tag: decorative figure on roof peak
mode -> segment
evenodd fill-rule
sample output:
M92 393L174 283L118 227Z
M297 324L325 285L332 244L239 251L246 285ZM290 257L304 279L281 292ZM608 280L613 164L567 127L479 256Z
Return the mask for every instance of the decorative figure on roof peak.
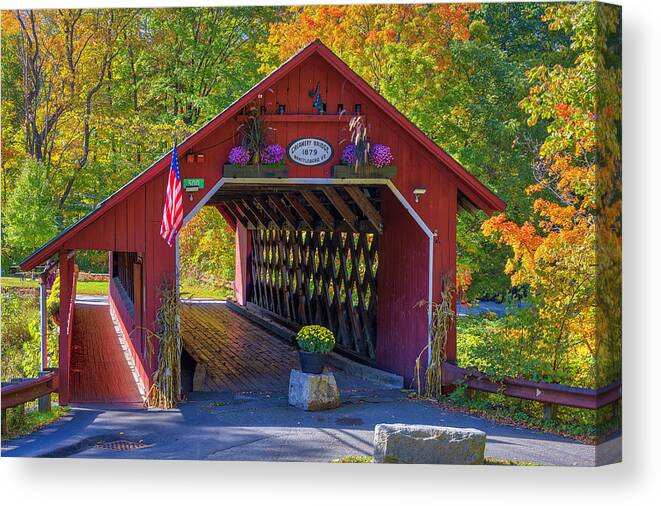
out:
M324 104L321 97L320 90L320 81L318 81L316 87L316 91L312 92L311 90L310 94L311 98L313 95L315 98L312 106L320 112L324 112Z

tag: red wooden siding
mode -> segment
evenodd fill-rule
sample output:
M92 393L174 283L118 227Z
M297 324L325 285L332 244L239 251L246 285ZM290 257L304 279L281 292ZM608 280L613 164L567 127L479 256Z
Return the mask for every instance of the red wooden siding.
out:
M407 387L412 377L416 358L427 343L427 308L416 306L420 302L428 299L429 239L389 189L383 189L382 194L382 206L381 211L384 223L384 229L380 245L379 256L377 314L377 367L402 375Z

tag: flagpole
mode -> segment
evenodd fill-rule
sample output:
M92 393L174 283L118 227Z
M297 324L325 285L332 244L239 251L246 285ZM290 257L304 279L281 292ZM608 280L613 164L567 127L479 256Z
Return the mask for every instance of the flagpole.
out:
M179 242L179 233L177 233L175 237L175 290L177 301L179 301L180 297L180 265ZM174 147L172 153L173 157L177 146L177 137L175 134L174 139Z

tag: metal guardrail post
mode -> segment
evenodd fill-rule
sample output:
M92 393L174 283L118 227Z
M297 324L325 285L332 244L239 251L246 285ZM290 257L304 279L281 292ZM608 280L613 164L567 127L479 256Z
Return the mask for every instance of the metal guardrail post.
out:
M544 403L543 406L543 416L545 421L549 422L554 420L556 416L557 406L557 405L549 403Z
M39 291L40 307L40 348L41 368L42 372L48 365L47 334L47 325L46 302L47 298L46 278L47 275L42 274L40 277Z
M38 411L41 413L46 413L51 411L51 394L49 393L45 395L38 398ZM38 373L40 378L47 374L50 374L50 371L43 371Z

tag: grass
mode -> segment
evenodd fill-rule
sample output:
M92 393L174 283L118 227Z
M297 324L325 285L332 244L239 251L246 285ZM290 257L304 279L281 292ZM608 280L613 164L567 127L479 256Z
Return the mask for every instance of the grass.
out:
M216 287L207 285L203 285L182 279L180 290L183 297L203 298L224 299L232 295L232 290L228 288Z
M104 281L96 281L78 280L77 285L77 294L96 295L108 295L108 282Z
M540 465L530 462L526 462L502 459L497 459L485 456L484 465L495 465L518 466L535 466ZM368 456L349 456L332 460L331 463L373 463L373 458Z
M517 466L537 466L541 465L531 462L519 461L504 459L498 459L489 457L485 457L484 465L494 465Z
M331 460L331 463L373 463L373 458L368 456L350 456Z
M107 295L108 291L108 283L104 281L78 280L77 285L77 294L96 295ZM36 289L40 286L37 280L32 280L15 277L1 277L0 282L2 288L31 288Z
M46 426L56 421L68 412L69 408L56 405L52 406L51 411L44 413L39 412L36 408L36 400L21 411L21 408L13 408L7 411L8 421L7 419L8 431L5 438L13 438L29 434Z
M232 290L228 288L216 287L207 285L203 285L188 281L181 280L181 291L185 296L197 298L201 298L224 299L232 295ZM78 280L77 285L77 293L88 295L107 295L108 291L108 283L104 281ZM0 279L1 288L31 288L36 289L40 286L37 280L22 279L18 277L3 276Z
M6 277L4 276L0 278L0 283L3 288L38 288L39 284L37 280L25 280L21 278L15 277Z

